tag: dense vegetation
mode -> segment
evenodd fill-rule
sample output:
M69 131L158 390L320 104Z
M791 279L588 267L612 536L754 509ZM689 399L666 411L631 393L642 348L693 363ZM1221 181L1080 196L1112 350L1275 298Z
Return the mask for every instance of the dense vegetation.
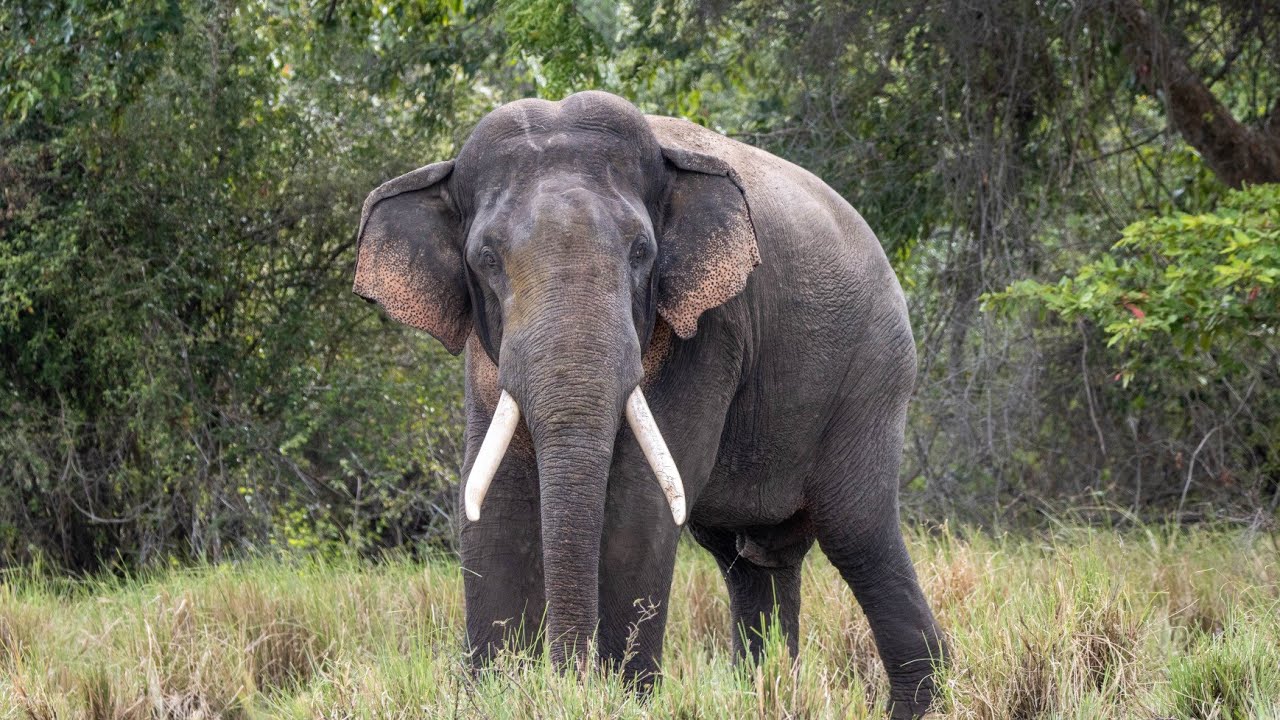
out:
M1279 244L1280 104L1280 5L1252 0L1088 0L1075 4L1014 0L876 2L641 0L627 6L599 0L274 0L0 1L0 564L42 562L89 571L296 546L416 547L440 537L459 457L460 366L426 337L390 323L349 294L355 222L364 194L382 180L452 153L477 119L502 101L596 87L623 94L648 111L689 117L811 168L851 201L878 231L908 291L923 362L902 480L914 515L1001 526L1069 506L1085 521L1172 516L1184 523L1212 517L1274 528L1280 492Z

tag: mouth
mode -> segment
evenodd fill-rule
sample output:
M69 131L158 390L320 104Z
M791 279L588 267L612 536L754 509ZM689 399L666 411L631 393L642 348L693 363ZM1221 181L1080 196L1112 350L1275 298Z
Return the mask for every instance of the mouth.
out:
M667 501L675 524L682 525L686 518L686 503L681 476L640 388L636 387L628 397L625 407L625 417L641 448ZM490 425L467 479L464 497L465 512L470 521L478 521L484 499L519 423L520 415L519 405L507 391L503 389Z

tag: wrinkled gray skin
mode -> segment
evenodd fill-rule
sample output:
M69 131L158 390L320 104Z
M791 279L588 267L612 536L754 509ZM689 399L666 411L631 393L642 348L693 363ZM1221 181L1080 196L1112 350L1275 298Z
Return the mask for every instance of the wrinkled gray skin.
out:
M517 399L523 419L476 522L460 521L468 638L479 667L505 645L528 646L545 641L561 666L585 665L591 640L604 664L620 665L643 604L656 604L656 617L641 622L624 671L644 685L659 671L678 528L623 416L624 400L641 384L684 479L692 536L716 558L729 588L737 654L759 656L764 620L776 612L793 654L797 645L801 560L816 539L847 582L866 613L892 684L891 710L895 719L922 715L935 693L931 661L945 654L940 632L923 596L900 533L896 478L916 360L903 294L876 238L857 212L815 176L783 160L681 120L642 115L626 100L592 91L554 103L527 99L500 107L478 125L455 160L429 166L387 183L370 195L362 222L355 292L382 305L391 316L432 333L454 353L466 349L468 422L465 479L489 424L499 388Z

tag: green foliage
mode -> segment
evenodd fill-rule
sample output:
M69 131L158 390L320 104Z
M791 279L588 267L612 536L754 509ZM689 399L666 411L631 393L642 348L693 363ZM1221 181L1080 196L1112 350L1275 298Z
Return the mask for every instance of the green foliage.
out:
M582 3L571 0L510 0L503 4L502 17L505 32L511 43L512 62L521 61L526 64L540 95L556 100L575 90L589 88L598 81L597 57L602 53L604 40L578 8ZM601 3L592 7L603 8L605 4Z
M468 111L443 101L470 55L452 44L430 45L428 29L467 22L449 4L413 3L350 11L327 20L311 4L247 4L235 10L196 3L76 3L26 10L4 4L5 122L0 134L0 175L5 178L5 210L0 219L0 418L0 558L41 557L87 569L104 562L139 563L191 555L213 556L275 545L410 542L436 520L434 493L451 482L458 463L460 368L430 341L383 320L350 293L354 221L364 195L379 182L447 151L449 129L437 119ZM385 73L368 81L354 72L378 62ZM413 33L412 53L396 42ZM414 99L435 97L424 113Z
M983 297L984 306L1006 322L1028 317L1046 335L1056 328L1080 348L1075 354L1086 384L1085 397L1067 407L1089 421L1101 452L1129 440L1139 445L1147 434L1174 451L1145 449L1136 462L1174 479L1173 489L1146 489L1147 497L1162 498L1181 515L1188 498L1236 491L1252 508L1276 507L1276 478L1280 468L1280 394L1275 361L1280 312L1280 184L1225 192L1217 206L1194 214L1174 211L1130 224L1107 253L1100 253L1056 281L1024 279ZM1107 378L1094 390L1090 367L1101 367ZM1142 474L1137 475L1133 491L1135 505L1143 500ZM1213 453L1214 463L1199 463L1205 451Z
M3 51L0 55L0 110L7 121L24 122L34 117L47 122L65 121L86 110L121 106L131 101L143 81L155 70L168 45L187 21L179 0L148 0L141 2L56 2L37 4L6 3L0 10L0 28L4 29Z
M1275 341L1280 322L1280 184L1272 184L1227 193L1216 211L1199 214L1174 213L1137 222L1126 228L1109 253L1052 284L1029 279L1015 282L1006 291L984 295L985 306L992 309L1045 308L1069 324L1083 320L1101 328L1108 347L1114 346L1124 359L1122 377L1126 384L1140 371L1185 373L1205 370L1206 360L1230 372L1251 361ZM1170 347L1174 352L1155 356L1150 349Z
M349 294L354 227L363 195L385 179L453 153L479 117L503 101L599 88L625 95L646 112L688 117L811 169L851 202L878 234L906 287L923 363L908 443L909 502L927 499L937 511L999 518L1008 504L1096 499L1132 479L1134 509L1187 497L1188 482L1251 512L1277 508L1280 491L1280 377L1276 377L1276 188L1263 186L1228 195L1194 148L1171 131L1168 108L1134 69L1109 6L994 0L965 4L864 4L808 0L732 3L679 0L379 0L372 2L141 0L0 1L0 563L48 561L85 570L288 546L333 550L348 542L369 550L439 535L441 496L460 464L461 367L429 339L387 321ZM1162 29L1188 52L1193 68L1215 68L1210 89L1239 120L1259 127L1275 105L1278 13L1254 4L1172 1ZM980 295L1007 312L978 314Z

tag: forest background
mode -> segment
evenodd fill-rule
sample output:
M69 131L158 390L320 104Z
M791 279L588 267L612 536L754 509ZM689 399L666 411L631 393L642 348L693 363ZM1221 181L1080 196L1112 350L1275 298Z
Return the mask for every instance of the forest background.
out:
M454 154L477 119L504 101L598 88L624 95L646 112L682 116L773 152L816 173L850 201L876 230L907 291L921 360L901 480L908 520L1004 529L1041 525L1065 514L1086 524L1223 522L1275 530L1280 496L1280 8L1260 0L1078 0L909 0L898 2L663 0L509 0L19 2L0 0L0 566L36 563L80 572L232 557L289 548L419 549L449 542L450 488L461 463L461 365L427 336L393 323L351 294L355 227L362 198L383 180Z

